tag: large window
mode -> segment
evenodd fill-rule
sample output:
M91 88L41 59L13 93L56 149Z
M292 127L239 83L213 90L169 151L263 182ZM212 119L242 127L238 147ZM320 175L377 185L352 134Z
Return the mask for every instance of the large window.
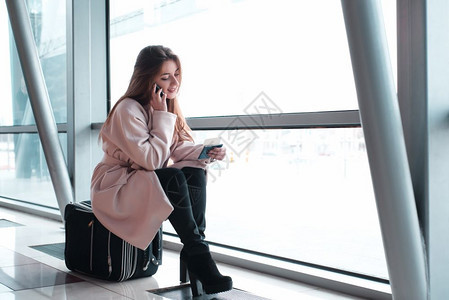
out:
M0 135L0 196L5 198L52 208L58 208L54 191L49 172L38 134L23 133L21 134L4 134ZM67 153L66 149L67 141L67 134L63 133L58 136L63 147L63 151Z
M229 1L199 1L189 0L167 1L130 1L110 0L110 57L111 99L113 103L125 92L137 54L143 47L153 44L161 44L170 47L180 56L183 66L183 79L180 98L185 117L207 117L214 122L221 116L235 115L274 114L278 115L309 112L327 112L358 109L356 94L340 2L331 0L311 1L259 1L253 0ZM232 124L223 124L221 130L195 131L197 143L206 138L220 136L228 149L227 160L214 165L209 169L207 239L217 243L283 257L291 260L335 268L386 279L387 272L362 130L354 127L297 129L279 124L281 129L244 130L245 126L236 129ZM383 1L391 52L395 54L395 11L394 2Z
M0 39L2 43L0 50L0 59L2 68L0 72L0 129L0 179L2 183L0 187L0 196L53 207L57 207L47 168L39 141L29 98L8 17L5 2L0 1ZM37 0L28 0L26 2L38 52L56 123L67 123L67 111L66 58L66 5L64 1L52 0L47 1ZM67 147L66 134L61 134L60 138L65 151Z
M309 1L280 0L208 1L182 0L176 1L150 1L136 0L130 1L110 0L111 34L111 102L116 101L126 89L138 50L150 44L161 44L171 48L181 56L184 72L181 100L186 104L182 108L187 117L243 114L242 104L248 104L262 92L275 102L284 112L326 111L358 109L357 100L340 1L331 0ZM394 15L394 1L389 1L386 21L390 24ZM389 32L390 44L394 46L394 30Z
M299 129L236 131L195 131L197 140L221 135L228 151L228 157L224 161L213 164L209 169L207 224L207 239L219 243L305 262L386 278L387 274L386 265L363 135L361 128L342 128L324 129ZM241 143L244 139L234 139L235 135L245 136L246 143Z

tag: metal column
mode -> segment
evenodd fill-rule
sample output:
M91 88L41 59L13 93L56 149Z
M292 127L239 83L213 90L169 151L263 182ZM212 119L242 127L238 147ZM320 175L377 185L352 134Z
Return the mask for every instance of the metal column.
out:
M108 64L108 34L107 1L75 0L67 0L67 98L68 112L67 116L68 132L68 168L73 187L74 201L77 202L90 199L90 181L92 173L92 169L101 159L103 152L98 145L98 131L91 131L91 122L104 122L106 118L108 82L107 72Z
M64 211L66 204L73 201L73 196L71 184L63 152L59 141L56 123L53 114L41 67L37 49L33 35L26 5L24 0L6 0L9 17L21 64L32 108L51 178L62 217L64 216Z
M341 0L352 62L361 118L367 149L385 251L393 296L394 299L413 299L422 300L428 298L428 284L426 274L426 266L423 241L420 230L415 202L396 92L389 57L381 9L379 1L375 0L356 1L352 0Z
M414 191L427 249L430 299L447 299L449 294L448 276L449 262L449 241L447 233L449 226L449 204L448 200L449 190L449 88L446 81L449 76L449 2L445 0L398 0L397 18L398 28L398 94L406 143L413 183Z

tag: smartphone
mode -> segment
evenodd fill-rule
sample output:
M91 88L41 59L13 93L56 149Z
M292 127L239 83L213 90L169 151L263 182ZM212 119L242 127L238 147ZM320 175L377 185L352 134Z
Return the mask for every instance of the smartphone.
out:
M209 158L208 153L208 152L214 148L219 148L223 146L223 144L219 144L215 145L206 145L204 146L202 151L199 156L198 159L205 159Z
M157 94L160 92L158 91L162 89L162 88L156 84L156 89L155 93ZM164 94L163 90L160 95L162 98Z

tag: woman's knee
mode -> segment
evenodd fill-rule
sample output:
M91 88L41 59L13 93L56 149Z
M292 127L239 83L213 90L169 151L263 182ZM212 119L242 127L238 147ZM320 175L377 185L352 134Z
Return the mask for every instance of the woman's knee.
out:
M179 193L181 189L183 189L186 184L186 178L184 174L181 170L174 168L166 168L162 169L159 169L155 171L158 177L162 187L166 192L168 191L172 192Z
M161 169L156 169L155 172L160 179L165 180L166 178L170 178L176 176L178 175L176 174L182 173L181 170L174 168L163 168Z
M184 173L184 174L189 184L190 184L194 183L203 185L206 181L206 172L205 170L201 168L189 167L185 167L180 170Z

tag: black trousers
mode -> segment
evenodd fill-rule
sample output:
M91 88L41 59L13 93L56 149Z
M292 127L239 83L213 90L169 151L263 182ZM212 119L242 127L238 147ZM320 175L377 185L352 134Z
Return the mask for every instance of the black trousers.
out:
M206 179L205 170L198 168L187 167L180 169L170 168L166 168L155 170L162 187L174 208L174 210L168 218L181 240L184 246L183 251L190 255L202 253L209 250L207 244L204 240L205 236L204 232L206 227L205 213L206 209Z

